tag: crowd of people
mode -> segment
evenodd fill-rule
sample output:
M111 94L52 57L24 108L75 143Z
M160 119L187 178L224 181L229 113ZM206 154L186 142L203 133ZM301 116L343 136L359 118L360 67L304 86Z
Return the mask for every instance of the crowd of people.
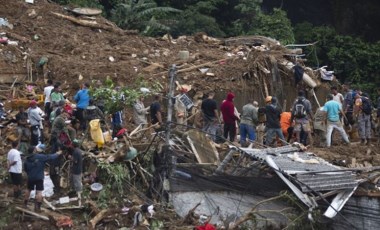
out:
M291 107L290 111L283 111L276 97L269 96L265 97L265 105L259 106L258 102L251 99L240 110L236 108L234 101L235 95L230 91L218 107L214 92L209 92L193 106L191 113L183 99L192 88L180 85L177 89L179 93L173 98L175 122L178 130L183 132L188 129L189 114L195 115L199 113L198 122L193 119L193 125L207 133L209 138L215 142L239 142L243 148L255 143L272 147L298 141L304 145L313 144L313 137L319 137L326 147L330 147L332 142L331 138L333 130L337 130L348 145L350 141L346 131L357 125L362 144L369 144L372 136L371 120L373 104L367 95L359 90L352 90L347 83L343 87L344 95L340 93L336 87L331 87L331 94L327 95L325 104L314 112L311 102L307 99L305 91L299 91L297 97ZM20 106L16 116L3 125L13 122L17 124L17 140L12 142L12 148L8 154L8 168L14 187L14 197L20 197L22 185L22 169L27 173L27 191L24 198L27 205L31 189L36 189L36 211L40 210L41 202L41 193L44 188L43 184L45 163L49 163L50 175L56 191L60 190L60 168L62 164L62 159L69 159L73 161L71 172L72 187L78 194L79 199L82 188L82 156L80 139L86 134L91 121L97 120L112 124L112 136L116 137L125 124L123 111L118 111L108 116L104 116L104 104L100 101L94 101L89 94L89 84L85 83L72 99L76 105L69 103L62 92L60 83L54 83L49 79L44 90L44 109L40 108L36 101L32 100L27 108ZM143 93L133 104L133 121L136 126L146 126L151 123L157 132L162 130L163 120L163 114L161 102L162 98L158 93L149 107L145 107L144 102L145 97ZM4 120L7 115L3 108L4 104L0 103L0 118ZM378 90L379 96L377 103L377 118L380 118L380 90ZM48 131L48 135L42 135Z
M6 125L13 123L17 123L17 138L12 143L12 148L8 153L8 169L14 188L14 198L22 198L21 188L23 187L22 173L24 169L27 177L24 202L27 207L31 190L36 190L35 197L35 211L40 211L42 199L42 191L44 190L45 164L49 164L49 170L50 177L54 185L54 192L60 192L60 168L65 160L71 160L71 178L72 190L78 193L79 205L81 204L82 178L82 152L80 148L81 144L77 137L77 133L86 131L89 120L103 117L103 113L98 108L93 106L93 102L89 95L87 83L83 85L73 98L76 103L76 108L67 102L61 90L60 83L53 84L52 80L48 80L47 85L44 89L44 109L40 109L36 100L31 100L27 109L23 106L19 106L19 110L15 117L10 119L2 125ZM44 130L48 134L44 136Z
M306 91L300 90L289 111L283 111L276 97L269 96L265 98L265 105L260 107L258 102L251 99L242 108L240 114L234 103L235 95L231 92L227 94L225 100L222 101L219 107L217 101L214 99L215 93L211 92L204 96L202 102L198 106L201 112L202 126L202 130L207 133L212 140L216 142L220 135L226 140L231 142L238 141L241 146L245 147L252 143L256 143L261 145L276 146L296 142L306 145L314 145L313 140L317 137L321 146L331 147L333 130L339 132L345 144L350 144L349 136L346 131L352 132L354 125L358 131L362 145L369 144L373 135L374 125L372 121L373 112L375 107L367 95L359 90L351 90L349 84L344 84L342 89L344 94L339 93L337 87L333 86L330 93L326 97L326 101L324 105L314 111L312 107L312 103L307 99ZM175 109L182 117L175 116L177 124L186 125L182 120L186 120L187 113L185 109ZM379 94L377 101L377 108L380 107L380 90L378 90ZM264 127L264 135L260 136L259 127ZM380 115L379 108L376 115L377 119ZM174 108L181 107L177 104ZM180 95L187 92L181 92ZM180 104L180 101L174 102Z

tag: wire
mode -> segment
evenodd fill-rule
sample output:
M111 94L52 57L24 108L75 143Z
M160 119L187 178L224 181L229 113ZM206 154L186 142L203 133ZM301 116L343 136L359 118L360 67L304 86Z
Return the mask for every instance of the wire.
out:
M351 226L355 229L358 229L355 225L350 222L341 212L336 209L323 197L321 193L316 191L306 184L294 177L280 170L274 168L269 165L266 165L269 167L275 171L276 171L287 176L292 180L299 183L304 185L305 186L314 193L318 195L322 200L338 214ZM182 124L179 124L175 122L169 122L172 124L183 126L200 131L200 132L208 134L212 136L220 137L224 140L228 142L237 148L238 152L243 153L245 151L241 149L232 142L223 137L206 132L198 128ZM245 194L247 189L250 186L246 186L244 192L243 192L237 208L236 215L239 207L240 207L240 203L244 194ZM289 143L285 141L282 142L290 144Z

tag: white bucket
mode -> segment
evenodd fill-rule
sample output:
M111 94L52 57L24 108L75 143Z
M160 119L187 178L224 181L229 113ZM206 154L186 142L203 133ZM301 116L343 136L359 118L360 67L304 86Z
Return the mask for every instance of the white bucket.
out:
M308 74L304 73L303 76L303 80L306 84L312 88L314 88L318 85L317 84Z

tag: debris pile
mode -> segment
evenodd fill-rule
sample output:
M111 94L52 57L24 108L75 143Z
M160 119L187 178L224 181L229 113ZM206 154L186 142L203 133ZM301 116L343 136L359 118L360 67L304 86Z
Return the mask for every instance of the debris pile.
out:
M84 14L80 9L69 11L61 6L44 1L39 1L29 4L22 0L10 1L0 0L0 44L0 90L7 114L2 122L0 147L2 151L1 160L6 163L6 154L11 148L11 142L17 140L17 127L14 121L19 106L27 107L32 99L37 100L38 106L43 107L43 88L48 79L61 83L68 104L72 104L72 99L80 84L90 82L95 89L98 82L110 80L119 86L130 87L138 80L149 85L158 84L165 95L169 88L168 69L175 63L177 70L177 85L190 85L188 96L193 97L195 106L205 92L212 90L224 95L228 91L241 92L241 102L251 97L262 103L268 95L277 96L285 111L296 97L296 89L307 89L316 108L324 98L330 82L334 77L324 68L313 70L303 65L299 56L303 50L284 47L274 39L258 36L223 39L212 38L202 33L191 36L183 36L173 39L168 34L158 39L138 36L135 31L124 31L95 13L90 16ZM13 211L32 229L52 226L82 228L89 226L93 229L101 227L113 228L147 226L152 230L179 226L191 229L199 224L211 228L212 212L206 216L198 211L206 205L194 205L186 210L172 209L166 202L175 202L176 194L186 191L249 191L267 198L273 196L284 190L293 191L298 198L309 207L315 207L315 200L309 187L301 183L295 185L289 179L298 173L290 170L283 174L276 170L276 165L283 170L278 162L298 162L307 168L314 164L322 164L314 156L304 155L305 147L287 146L276 149L265 148L261 145L250 146L255 150L230 147L233 143L216 144L204 133L196 129L185 131L177 129L168 136L156 125L132 125L131 108L126 108L124 117L127 122L124 129L114 139L111 135L109 119L102 125L105 132L100 146L88 132L78 134L83 155L84 174L83 179L84 189L81 195L70 193L71 161L68 156L64 156L59 173L61 191L54 190L54 195L45 197L41 214L34 212L31 207L23 207L21 200L12 200L9 195L10 187L5 185L8 175L4 167L1 177L5 188L1 198L1 207L5 209L11 203ZM352 168L350 172L361 172L360 181L373 171L372 166L380 165L379 150L376 146L363 147L354 145L350 147L336 146L329 149L311 148L315 155L337 165ZM326 197L342 193L341 189L352 189L369 195L356 187L357 183L352 183L353 173L348 174L348 186L340 184L322 196ZM371 179L365 181L371 185L367 191L376 192L378 176L371 174ZM237 227L236 223L249 221L249 216L240 215L239 222L229 221L220 225ZM190 124L196 126L197 111L193 111L188 119ZM261 186L246 183L253 177ZM45 139L49 139L49 126L45 127ZM19 228L21 223L14 222L8 226ZM341 168L322 162L336 170ZM314 185L313 190L326 191ZM255 205L251 213L259 213ZM334 217L334 210L329 210L329 215ZM267 158L276 158L275 164ZM308 181L301 176L297 179ZM169 123L171 129L176 126Z

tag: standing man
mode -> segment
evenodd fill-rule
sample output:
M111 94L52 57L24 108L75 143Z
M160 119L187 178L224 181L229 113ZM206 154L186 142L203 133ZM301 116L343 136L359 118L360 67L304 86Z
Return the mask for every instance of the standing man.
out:
M40 154L44 151L45 145L41 144L36 146L29 146L28 153L26 159L24 163L24 168L28 178L27 181L27 191L25 195L24 205L27 206L31 191L36 189L36 201L34 210L37 212L41 212L42 196L42 192L44 189L44 182L43 184L44 176L44 172L45 164L47 161L56 159L61 154L61 150L54 154Z
M86 130L87 126L87 122L85 118L84 117L84 111L87 107L89 104L90 98L88 90L90 84L86 83L82 85L82 89L78 91L74 97L74 100L77 104L76 118L79 120L80 124L80 128L83 132Z
M71 171L72 173L71 178L72 186L76 193L77 193L78 197L79 206L81 206L81 193L83 188L82 179L82 169L83 165L82 152L80 148L80 143L77 139L73 141L73 147L75 148L70 148L69 153L70 151L71 155L68 155L72 162L72 166Z
M54 87L50 95L50 98L51 108L53 108L53 106L58 105L60 101L64 101L65 99L61 90L60 83L58 82L56 83L55 83Z
M294 103L292 109L291 124L295 119L295 124L294 131L296 134L297 142L301 143L306 146L307 138L308 137L309 137L311 141L311 128L309 119L313 120L312 108L311 105L310 101L305 98L305 92L301 90L301 91L298 92L298 97ZM305 134L302 139L300 134L302 130L303 130Z
M339 113L343 113L343 111L341 105L337 102L333 100L333 96L334 95L330 94L327 97L327 101L324 106L326 124L327 124L326 139L326 145L328 148L331 147L331 137L333 129L337 129L343 138L345 142L349 144L350 142L341 122L339 118Z
M331 88L331 92L333 96L333 100L338 102L341 106L343 106L344 100L344 98L342 94L337 91L337 87L336 86L332 86Z
M324 107L323 106L319 108L318 108L314 116L313 125L314 129L314 133L318 140L317 143L319 143L320 147L324 147L324 146L326 142L326 120Z
M370 99L369 99L367 94L364 93L362 97L358 94L355 95L354 116L357 119L358 123L359 133L361 140L361 144L365 144L369 145L370 144L371 132L371 121L372 105Z
M44 98L45 96L44 105L44 110L46 115L45 120L47 120L48 121L50 116L51 110L52 112L51 100L50 96L53 89L54 89L53 83L54 82L50 79L47 80L47 85L44 89Z
M34 146L38 144L44 143L43 142L43 137L41 129L41 125L42 117L40 113L40 109L37 108L37 102L33 100L33 101L30 102L30 107L28 111L28 118L30 123L31 137L30 144Z
M287 137L287 142L291 142L289 141L291 140L293 135L293 131L294 127L292 127L291 118L291 112L282 112L280 116L280 121L281 129L283 133L284 137Z
M220 123L220 118L217 108L217 104L215 100L213 99L215 95L215 93L214 92L210 92L207 98L203 100L201 105L201 109L203 116L203 131L208 133L211 135L211 139L214 141L216 140L216 136L217 124Z
M21 152L17 150L18 145L18 141L13 141L12 144L12 149L8 152L7 159L8 173L9 171L11 179L14 186L13 192L14 190L14 198L19 198L21 195L22 174L22 169Z
M272 146L273 139L274 139L276 135L282 140L285 141L281 128L280 121L282 110L278 107L277 102L277 98L275 97L271 97L271 103L266 105L265 109L266 121L266 145ZM267 98L266 101L268 101Z
M162 119L162 115L160 102L161 100L161 96L157 94L157 95L154 96L154 101L150 106L150 110L151 124L153 125L157 125L155 124L161 125L163 124ZM159 127L160 128L155 128L156 132L157 131L161 128Z
M249 102L249 103L243 106L242 111L240 123L240 143L242 147L246 147L247 146L246 141L247 134L248 134L248 138L250 142L252 142L256 140L256 126L258 122L258 103L257 101L253 101L253 103Z
M233 100L235 96L232 92L229 92L226 97L226 99L221 105L221 111L224 124L224 137L226 140L229 136L229 140L232 142L234 141L236 134L236 121L237 121L241 120L235 115L235 107L233 101Z
M21 152L26 153L29 146L30 138L31 134L30 132L30 128L28 128L28 114L23 106L19 106L19 112L16 114L15 119L17 123L18 143L18 148Z
M346 83L344 84L343 85L343 90L345 93L344 98L343 109L346 119L344 124L347 126L353 125L355 122L353 115L353 109L355 98L354 99L355 94L351 88L350 90L350 83Z

